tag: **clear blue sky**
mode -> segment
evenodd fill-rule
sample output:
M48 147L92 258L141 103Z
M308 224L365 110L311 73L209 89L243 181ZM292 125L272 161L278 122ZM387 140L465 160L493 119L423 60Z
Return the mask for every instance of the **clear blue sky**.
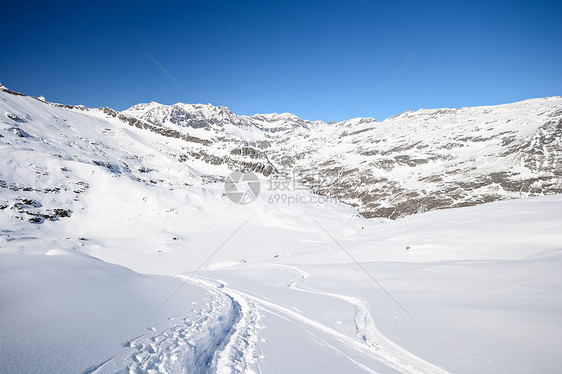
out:
M290 112L307 119L346 120L409 56L416 55L354 116L372 116L380 120L407 110L499 104L535 97L562 95L562 1L396 1L188 1L180 2L152 1L118 2L92 1L82 4L75 2L5 2L2 6L0 68L0 82L12 89L36 96L43 95L51 101L97 107L106 106L121 110L140 102L157 101L162 103L193 102L148 56L147 51L191 93L197 102L226 106L238 114Z

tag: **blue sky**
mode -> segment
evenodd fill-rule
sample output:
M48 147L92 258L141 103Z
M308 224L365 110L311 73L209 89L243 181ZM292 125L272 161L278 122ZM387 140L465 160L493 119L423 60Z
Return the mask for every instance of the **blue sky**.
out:
M50 101L98 107L107 106L121 110L140 102L157 101L162 103L197 102L226 106L238 114L289 112L310 120L344 120L352 116L371 116L381 120L406 110L500 104L536 97L562 95L562 1L391 1L191 1L177 2L155 1L117 2L18 2L3 5L1 28L0 81L9 88L31 95L43 95ZM192 96L187 95L147 55L153 56ZM394 76L359 110L360 105L395 72Z

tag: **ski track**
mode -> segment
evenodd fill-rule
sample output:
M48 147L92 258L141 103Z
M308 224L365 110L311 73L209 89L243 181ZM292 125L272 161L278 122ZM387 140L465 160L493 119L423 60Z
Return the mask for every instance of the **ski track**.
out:
M354 339L336 330L289 309L264 300L256 301L259 303L307 324L330 335L340 342L393 369L403 373L447 373L445 370L429 363L397 345L383 335L375 326L369 311L364 301L355 297L305 288L297 286L308 278L309 274L295 266L272 264L271 266L290 271L299 274L300 278L296 281L288 283L284 286L294 290L336 298L351 304L355 309L355 322L356 334L359 339ZM365 366L348 357L352 361L364 370L369 371ZM323 342L329 347L341 354L343 353L326 342Z
M120 358L107 360L89 369L87 373L127 373L131 374L152 373L187 373L192 374L215 373L225 374L250 373L259 373L258 361L260 356L258 352L257 343L260 339L259 333L261 316L253 302L237 294L232 295L217 288L221 286L206 280L190 278L180 276L185 280L208 289L211 296L205 307L197 312L198 318L193 319L177 316L167 317L172 325L160 331L158 324L146 327L147 333L122 343L126 351L122 353Z
M447 373L444 370L425 361L392 342L377 329L364 301L355 297L306 288L298 286L309 277L308 273L295 266L273 264L269 266L299 274L298 280L285 284L289 289L339 299L352 305L355 310L355 320L356 337L347 335L333 328L307 317L302 313L264 299L227 287L225 282L216 279L179 276L183 280L206 288L211 296L205 307L197 312L197 318L167 317L171 325L152 324L145 328L147 332L121 344L126 351L119 357L112 358L90 368L87 373L191 373L197 374L210 373L247 373L251 374L260 373L259 362L261 355L258 342L262 340L258 330L263 329L261 310L267 311L289 320L299 322L334 339L338 343L401 373L415 374L424 373ZM305 329L319 342L354 363L360 370L373 373L377 372L355 359L332 343Z
M286 287L300 291L334 297L345 301L353 305L356 311L355 320L356 334L369 345L377 349L380 348L381 343L400 351L395 353L397 358L406 355L406 359L413 360L423 364L423 372L438 373L447 373L444 369L435 366L414 355L396 344L387 338L375 327L374 322L364 301L360 299L350 296L320 291L308 288L298 287L296 286L305 281L310 275L299 268L294 266L275 264L269 264L271 266L288 270L300 275L300 279L285 285ZM417 326L432 334L475 354L499 371L506 373L506 371L477 350L463 343L439 333L423 325L416 323Z
M215 288L215 292L229 298L238 310L238 319L235 325L229 330L228 335L214 355L210 366L211 372L222 373L245 373L252 374L261 372L258 365L260 356L258 342L262 339L258 331L263 327L261 323L262 316L257 305L244 294L226 287L223 282L200 278L191 280L195 283L211 288Z

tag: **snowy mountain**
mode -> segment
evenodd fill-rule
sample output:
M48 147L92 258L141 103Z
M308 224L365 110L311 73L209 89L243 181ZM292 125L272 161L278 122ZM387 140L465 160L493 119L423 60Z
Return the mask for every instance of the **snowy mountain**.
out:
M229 170L255 171L267 177L273 174L291 178L319 194L337 198L356 207L364 216L395 218L430 210L474 205L493 201L562 192L562 97L552 97L498 106L455 109L422 110L404 113L381 122L371 118L355 119L333 124L306 121L288 113L247 116L237 116L227 108L208 105L178 103L170 106L154 103L136 105L121 113L106 108L93 109L33 101L37 108L44 106L60 108L41 138L43 143L57 144L60 150L77 148L94 152L77 157L83 162L109 168L116 173L125 173L135 180L168 185L204 183L223 179ZM63 124L69 121L63 113L82 115L115 124L114 118L120 122L117 129L94 130L102 138L89 141L70 137ZM185 168L190 171L178 173L157 169L139 158L144 154L118 142L130 140L124 124L142 129L143 147L152 147L177 170ZM25 128L32 119L26 107L5 108L5 129L20 138L35 139ZM123 150L109 155L103 151L104 147L113 148ZM64 151L56 157L73 160L73 156ZM149 133L157 134L154 144L148 141ZM43 214L48 220L57 214L52 212ZM56 139L49 139L56 131L61 135ZM4 186L16 181L2 180ZM73 190L72 186L64 185L65 191ZM39 222L41 216L32 216Z
M370 118L331 123L305 121L289 113L238 116L223 106L140 104L122 112L51 103L0 87L0 284L0 373L209 373L364 372L393 373L556 373L562 364L557 343L562 339L561 264L562 198L560 192L562 97L535 99L501 106L407 112L379 123ZM224 178L235 169L257 171L262 191L250 205L234 204L225 194ZM365 217L406 217L392 221ZM286 175L300 182L286 186ZM440 210L507 199L477 206Z
M240 144L271 162L256 167L251 160L245 169L243 162L235 165L243 170L256 170L267 176L274 171L290 176L322 195L335 197L354 206L367 217L382 217L395 218L430 210L474 205L493 201L562 192L562 97L551 97L498 106L455 109L420 110L416 112L406 112L381 122L371 118L355 119L333 124L305 121L291 114L237 116L224 107L180 104L169 106L153 103L136 105L123 113L161 127L169 128L208 140L235 153ZM232 162L211 156L213 149L204 153L210 162L222 162L234 166Z

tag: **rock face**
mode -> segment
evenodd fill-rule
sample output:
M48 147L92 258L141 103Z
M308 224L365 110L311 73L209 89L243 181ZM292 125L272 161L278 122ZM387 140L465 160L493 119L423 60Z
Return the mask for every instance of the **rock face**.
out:
M483 107L409 111L379 122L371 118L359 118L337 123L304 120L288 113L238 116L227 108L196 104L163 105L158 103L138 104L123 112L105 108L93 109L85 107L50 103L9 90L2 86L0 90L0 147L6 161L0 169L0 210L37 223L65 218L82 208L80 202L88 187L77 170L102 171L116 177L129 177L133 182L170 187L221 181L232 170L253 171L267 177L278 175L288 176L319 194L336 198L353 205L366 217L398 218L414 213L536 195L562 193L562 97L556 97L528 100L511 104ZM37 205L24 203L37 200Z
M212 147L199 157L210 163L226 163L231 168L256 171L265 175L278 172L290 175L319 194L335 197L356 207L367 217L399 218L411 214L437 209L467 206L499 200L546 194L562 193L562 97L527 100L512 104L484 107L409 111L380 122L370 118L360 118L333 124L306 121L289 114L270 114L238 117L226 108L207 105L178 104L167 106L155 103L136 105L123 113L155 125L205 137L219 147L231 148L231 153L249 161L233 163L227 158L214 157ZM252 167L254 159L264 160L261 167Z

